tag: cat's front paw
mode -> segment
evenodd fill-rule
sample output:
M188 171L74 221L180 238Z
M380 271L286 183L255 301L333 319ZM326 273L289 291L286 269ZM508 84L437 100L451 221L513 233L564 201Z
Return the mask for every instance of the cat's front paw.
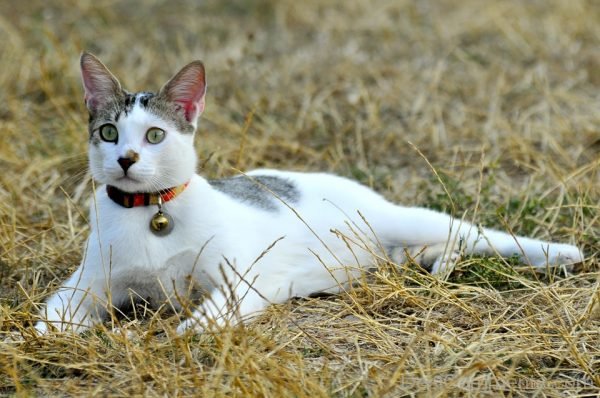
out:
M0 341L7 344L19 344L25 342L25 338L21 332L19 331L14 330L6 332L1 334Z
M100 321L94 321L94 318L88 316L84 319L73 319L68 321L65 319L61 319L57 316L46 320L44 314L41 319L35 323L34 328L38 335L41 336L54 332L63 333L67 332L72 333L82 333L94 326L94 325Z
M63 332L78 331L75 329L67 326L67 324L59 321L53 321L43 320L35 323L34 328L38 336L43 336L53 332L61 333Z

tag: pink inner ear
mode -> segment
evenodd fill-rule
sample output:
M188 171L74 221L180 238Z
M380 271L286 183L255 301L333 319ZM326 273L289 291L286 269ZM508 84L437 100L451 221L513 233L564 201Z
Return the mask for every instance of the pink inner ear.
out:
M100 106L100 102L97 97L93 95L86 92L84 96L84 102L87 108L91 110L94 109L98 108Z
M184 111L184 115L187 121L194 124L200 113L204 112L205 102L206 83L205 81L204 68L201 62L195 61L185 67L180 71L161 89L161 93L164 93L165 97L176 104Z
M185 113L186 120L189 122L193 122L199 114L203 112L205 107L204 96L202 96L198 99L193 99L186 101L181 99L175 102L181 106Z
M88 109L92 109L96 108L98 104L97 101L95 101L93 97L86 92L84 96L84 102Z
M97 97L94 96L86 93L84 97L84 102L86 106L89 110L94 111L99 108L101 104Z
M84 89L84 101L87 107L91 109L97 105L97 101L93 101L94 96L93 91L97 88L93 84L93 80L89 71L82 66L82 70L81 70Z

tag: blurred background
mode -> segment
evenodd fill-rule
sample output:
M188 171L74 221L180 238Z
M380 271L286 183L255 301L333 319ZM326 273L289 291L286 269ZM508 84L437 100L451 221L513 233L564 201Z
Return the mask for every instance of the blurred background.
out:
M357 1L152 1L55 1L1 2L0 22L2 69L1 80L4 120L18 120L29 134L19 136L23 147L33 143L68 154L86 147L79 135L63 141L64 132L81 131L85 120L78 68L78 54L85 49L98 55L130 90L156 90L179 68L194 58L205 61L210 90L207 110L197 144L203 156L212 151L225 166L233 160L242 168L262 162L303 169L327 169L379 178L378 170L389 175L410 163L415 151L405 143L410 140L434 162L452 152L477 156L484 147L492 158L526 170L550 167L535 164L540 154L550 152L557 167L573 167L598 152L598 86L600 82L597 27L600 7L596 1ZM240 145L245 117L250 113L254 113L242 156L232 154Z

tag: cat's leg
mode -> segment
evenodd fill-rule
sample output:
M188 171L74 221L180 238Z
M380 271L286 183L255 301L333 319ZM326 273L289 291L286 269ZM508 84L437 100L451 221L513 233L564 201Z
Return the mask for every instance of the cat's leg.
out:
M517 255L526 263L539 268L543 268L547 266L570 265L580 262L584 260L583 252L577 247L573 245L543 241L536 239L508 234L500 231L485 228L481 231L467 236L467 249L469 253L497 253L505 257Z
M106 293L111 292L97 256L86 256L79 268L73 273L49 299L40 314L41 320L36 323L35 328L39 333L44 333L53 327L61 331L82 332L97 323L102 321L107 314L107 305L109 298L114 299L112 295ZM121 300L120 296L117 300Z
M472 224L453 218L446 214L423 208L408 208L387 203L374 212L367 213L366 218L379 238L386 247L394 248L394 253L401 253L406 249L410 255L416 256L416 260L431 268L433 272L443 271L461 254L477 254L498 255L506 257L517 255L526 263L539 267L573 264L583 260L583 255L580 249L572 245L548 242L520 236L516 236L503 232L485 228L479 228Z

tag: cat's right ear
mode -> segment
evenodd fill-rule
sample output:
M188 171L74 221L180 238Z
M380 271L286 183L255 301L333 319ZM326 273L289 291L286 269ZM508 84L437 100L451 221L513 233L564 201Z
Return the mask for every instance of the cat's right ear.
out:
M119 82L116 78L100 60L90 53L83 52L80 60L81 72L85 94L84 100L88 109L91 113L95 113L100 108L111 101L122 92L121 86Z
M198 118L204 110L206 89L205 70L201 61L194 61L184 67L161 88L159 94L168 100L178 105L184 114L186 120L195 126Z

